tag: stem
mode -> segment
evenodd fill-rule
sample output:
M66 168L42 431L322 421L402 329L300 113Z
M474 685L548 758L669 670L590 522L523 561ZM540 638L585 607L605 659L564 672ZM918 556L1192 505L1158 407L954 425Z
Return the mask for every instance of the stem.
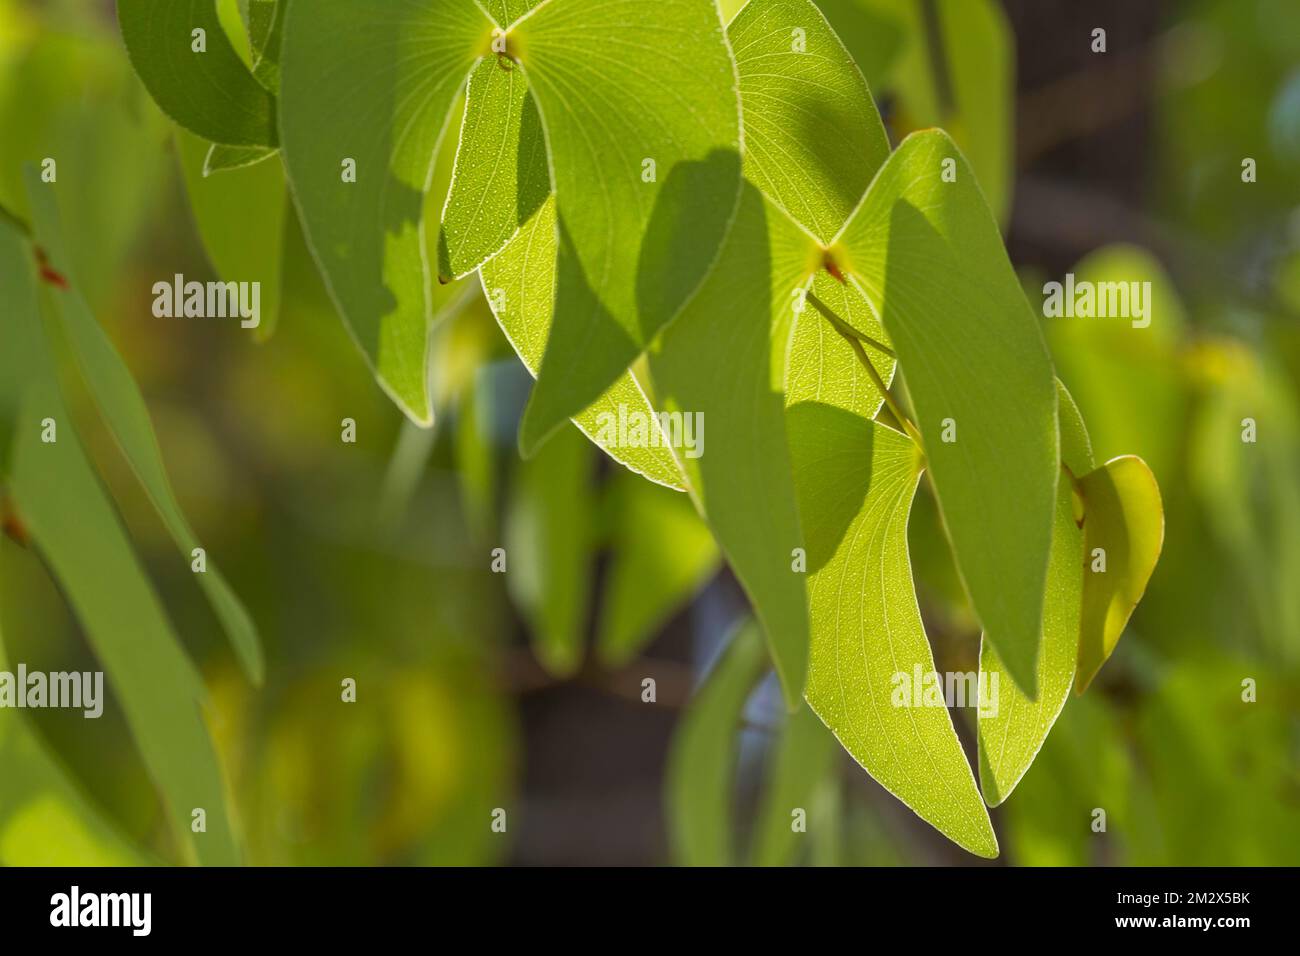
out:
M863 347L863 341L892 357L896 357L892 349L861 333L846 323L823 302L809 290L806 294L806 298L830 323L835 330L848 342L880 393L891 412L919 448L925 449L919 430L896 402Z

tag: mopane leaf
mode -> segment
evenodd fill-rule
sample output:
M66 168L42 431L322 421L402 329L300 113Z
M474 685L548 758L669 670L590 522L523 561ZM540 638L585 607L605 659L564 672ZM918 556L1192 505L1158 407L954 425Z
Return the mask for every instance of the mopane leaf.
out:
M550 192L545 143L538 112L522 68L504 56L483 58L470 74L454 172L444 208L438 253L440 281L467 275L500 250L534 214Z
M971 853L990 858L997 856L997 840L943 700L926 700L918 683L936 671L913 588L906 527L921 467L919 451L910 440L890 428L830 406L804 402L788 409L791 446L797 469L796 480L808 549L809 597L812 626L807 701L849 752L876 780L929 823Z
M830 822L817 812L822 809L819 792L833 776L839 747L834 737L806 704L790 714L771 750L771 766L767 775L766 786L756 817L752 851L753 863L758 866L782 866L797 861L800 842L806 840L816 843L818 837L830 828ZM804 811L807 831L796 831L793 827L795 811Z
M831 253L880 316L893 341L917 418L934 487L959 568L980 622L1014 679L1031 698L1036 697L1035 661L1040 630L1058 470L1056 407L1052 368L1037 322L1026 301L970 167L945 132L934 130L909 136L885 163Z
M787 405L807 401L839 407L868 419L874 418L883 402L883 397L853 349L820 309L823 305L835 316L879 342L888 345L888 337L866 300L855 286L839 282L823 269L812 278L810 290L813 298L805 300L795 317L788 353L785 386ZM896 363L890 355L870 346L863 347L884 383L891 383Z
M146 403L128 368L73 284L69 289L55 289L50 293L88 388L108 426L187 564L200 544L177 501L170 483ZM197 581L218 616L247 675L258 684L263 677L263 659L257 631L251 617L219 571L210 555L206 557L206 572L196 575ZM36 237L51 267L70 280L74 278L65 254L54 194L48 185L39 184L34 169L29 171L29 193Z
M782 387L785 373L784 351L796 298L820 251L808 235L746 182L739 211L716 268L682 315L666 330L649 357L657 404L671 413L700 415L707 426L704 453L696 458L679 455L692 497L749 597L768 640L788 707L797 707L806 674L808 647L808 610L804 576L795 569L797 550L803 546L786 432Z
M236 52L218 18L214 0L118 0L119 24L132 65L155 101L175 122L210 141L237 146L276 146L276 96L254 78Z
M549 671L562 677L573 673L581 663L590 593L593 529L588 501L593 473L589 446L575 431L566 429L530 460L519 462L506 521L507 584L514 600L523 608L531 623L536 656Z
M735 862L731 807L739 742L737 734L747 699L762 674L766 658L761 634L751 621L739 627L682 716L671 745L666 773L669 836L674 858L679 864L695 866L725 866Z
M981 707L978 714L978 732L981 787L987 804L994 807L1006 800L1033 762L1066 701L1073 682L1079 643L1084 569L1083 532L1076 520L1075 493L1070 477L1063 475L1057 489L1057 501L1044 607L1042 640L1037 660L1038 698L1030 701L1010 678L993 645L982 640L979 672L990 681L991 707ZM1084 423L1068 391L1057 382L1062 462L1072 475L1088 474L1093 468L1091 447ZM996 691L992 683L996 674Z
M281 53L281 143L284 162L305 234L334 301L384 389L415 422L426 425L432 421L426 366L432 311L430 291L431 272L423 216L437 146L446 129L452 105L477 57L487 52L491 25L478 6L466 0L434 0L419 4L394 4L385 0L320 0L290 4L285 16Z
M206 689L182 648L108 498L78 440L58 387L55 367L36 307L34 252L11 228L0 224L0 291L10 307L9 338L0 358L8 367L2 377L10 406L14 384L21 387L8 486L17 512L77 617L116 694L146 764L163 795L178 843L202 865L233 865L239 862L239 851L228 820L219 765L202 718ZM206 809L207 832L196 837L190 831L192 808ZM52 417L58 425L56 442L41 441L41 421Z
M622 473L610 484L607 513L613 525L610 533L612 554L604 590L598 634L598 648L605 664L617 667L629 662L718 567L719 551L707 526L701 522L686 497Z
M1083 693L1113 651L1135 606L1142 596L1159 557L1164 537L1164 517L1159 487L1147 464L1135 456L1120 456L1078 479L1083 502L1086 561L1083 583L1082 628L1078 652L1078 672L1075 679L1076 692Z
M824 244L840 230L890 151L884 129L860 71L817 7L808 0L750 0L726 28L739 70L744 126L744 171L746 178Z
M551 330L555 304L556 242L555 201L550 196L499 254L481 267L480 274L485 296L504 333L529 371L536 375ZM663 434L659 421L634 372L628 369L588 407L574 416L573 421L598 447L632 471L658 483L684 491L684 477ZM619 422L633 423L639 420L646 423L645 441L619 441Z
M692 296L712 265L733 216L740 183L740 120L734 68L715 3L705 0L562 0L541 5L513 31L545 126L556 199L559 243L555 320L520 432L521 449L530 454L561 422L585 409L613 383Z

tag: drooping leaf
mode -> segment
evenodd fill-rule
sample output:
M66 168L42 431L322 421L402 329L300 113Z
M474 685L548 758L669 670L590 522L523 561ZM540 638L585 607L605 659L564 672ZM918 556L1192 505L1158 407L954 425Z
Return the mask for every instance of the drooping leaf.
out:
M612 668L627 664L658 631L670 616L717 570L719 551L707 526L701 522L687 498L628 475L618 475L609 487L612 555L604 590L597 641L602 660Z
M997 856L997 840L945 705L927 705L916 680L936 672L915 596L908 553L907 522L922 464L914 443L894 430L831 406L803 403L789 408L790 437L807 546L812 637L806 697L810 706L868 773L926 821L971 853L986 857Z
M946 133L936 130L909 136L885 163L832 252L881 318L895 348L924 442L928 466L959 568L980 622L1014 679L1031 698L1036 697L1035 662L1040 628L1058 470L1056 407L1052 368L1041 334L1008 259L998 229L964 158Z
M536 376L552 326L557 252L554 196L550 196L499 254L481 267L480 274L484 294L505 335L529 371ZM625 371L599 398L572 419L597 446L632 471L658 483L684 491L684 477L667 442L654 411L633 370ZM648 427L645 443L620 441L618 422L635 420L642 415Z
M531 623L536 656L547 669L560 676L570 675L581 665L590 594L593 526L588 501L593 471L589 445L574 431L566 429L531 459L519 463L506 520L507 585L513 598L524 610Z
M179 159L194 220L213 269L222 281L259 283L259 321L252 334L257 341L265 341L273 333L279 317L284 220L288 211L283 170L278 162L233 168L225 175L209 177L205 166L215 149L183 129L175 131Z
M39 182L33 169L29 175L29 192L36 238L50 266L71 283L67 289L56 288L51 294L57 313L73 347L81 373L107 425L185 560L189 564L200 544L174 495L145 401L128 368L75 287L75 279L67 259L52 188ZM205 557L207 571L198 574L198 583L211 603L247 675L256 683L262 682L263 660L256 625L209 555Z
M448 126L452 106L478 56L488 51L491 25L478 6L465 0L435 0L427 4L393 4L384 0L321 0L289 4L282 29L280 134L285 167L307 240L340 312L382 386L417 425L432 423L426 366L432 310L430 257L424 219L434 156Z
M177 123L211 142L240 146L273 146L277 144L275 96L256 80L235 51L218 17L213 0L118 0L118 20L132 65L155 101ZM200 44L194 32L202 31L203 53L194 49Z
M34 252L12 229L0 224L0 290L15 309L8 326L15 359L25 368L14 433L9 490L22 521L76 614L123 707L137 745L165 801L176 839L183 852L204 864L235 865L240 853L227 814L219 765L202 718L205 691L201 680L182 648L108 498L78 440L58 387L52 356L36 310ZM191 834L191 811L197 807L206 810L207 833ZM57 423L56 441L42 442L42 421L50 417ZM18 379L7 372L3 379L10 384Z
M826 801L820 799L821 792L833 778L835 758L839 751L835 738L811 709L805 704L790 714L772 749L771 764L763 796L756 814L752 852L753 864L759 866L782 866L795 861L800 854L800 842L806 841L815 846L822 835L833 827L824 816ZM795 814L803 811L805 830L794 830Z
M675 862L690 866L724 866L736 863L731 810L739 743L737 734L747 699L761 675L766 659L762 635L750 621L736 629L728 644L683 715L671 743L666 774L669 840Z
M1164 537L1164 517L1159 487L1147 464L1135 456L1120 456L1078 479L1083 506L1086 562L1083 585L1082 625L1075 682L1076 693L1083 693L1113 651L1132 612L1142 596L1159 557Z
M1083 532L1076 520L1075 494L1072 481L1065 475L1058 484L1056 509L1043 615L1043 632L1036 666L1039 691L1037 701L1027 698L1006 672L995 648L987 641L981 644L980 675L988 675L992 708L981 708L978 715L979 760L981 789L988 804L995 807L1007 799L1034 760L1063 707L1073 683L1080 633L1084 567ZM1057 382L1062 462L1071 475L1084 475L1094 468L1087 430L1069 392Z
M454 174L442 213L438 257L440 278L458 278L472 272L501 249L535 213L551 191L541 121L522 68L505 57L488 57L480 61L469 77Z
M703 288L650 352L650 365L658 405L672 413L700 415L707 426L704 453L697 458L680 457L692 498L714 533L725 556L746 591L768 641L788 707L797 706L806 675L808 648L808 609L804 578L795 568L797 550L803 547L781 391L785 373L784 348L798 292L820 253L808 235L746 183L738 216L718 263Z
M588 407L616 380L693 295L712 266L734 213L740 184L740 122L734 70L715 3L705 0L565 0L541 5L513 30L545 126L556 200L559 243L555 319L521 429L521 449L531 454L559 424Z
M744 174L762 193L824 243L838 232L890 151L884 129L860 71L817 7L808 0L750 0L726 28L739 71L744 125Z

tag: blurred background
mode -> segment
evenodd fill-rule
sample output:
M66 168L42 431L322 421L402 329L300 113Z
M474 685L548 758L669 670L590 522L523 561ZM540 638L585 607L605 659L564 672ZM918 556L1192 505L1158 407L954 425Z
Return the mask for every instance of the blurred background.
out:
M25 216L22 164L59 156L60 208L79 284L146 395L175 489L197 533L258 621L269 667L262 689L243 679L217 622L89 400L69 389L77 423L175 625L210 685L213 724L247 861L254 864L649 864L688 862L980 865L877 786L806 713L787 720L770 676L746 701L739 735L714 740L693 719L693 692L747 612L746 600L684 496L627 473L571 428L525 464L514 449L518 419L531 383L472 282L444 290L435 361L438 421L432 432L413 429L380 391L329 302L287 204L278 159L202 179L204 146L163 118L130 70L109 1L0 0L0 204ZM1049 279L1151 281L1154 320L1144 336L1104 321L1043 320L1059 373L1083 410L1099 461L1130 452L1150 463L1163 493L1168 528L1161 563L1115 654L1085 698L1072 698L1016 794L991 813L1007 864L1300 864L1300 5L1292 1L826 0L820 5L860 63L895 141L915 127L944 125L971 158L1035 308ZM66 862L173 862L178 851L116 700L98 722L53 710L0 714L0 864L32 863L60 845ZM8 659L41 670L96 669L76 619L35 554L0 538L0 618ZM941 671L976 670L979 635L946 553L933 504L921 496L909 529L923 613ZM220 322L155 320L150 287L176 273L204 281L222 272L263 281L263 327L257 337ZM688 819L716 822L717 846L693 846ZM807 838L789 835L789 806L810 808ZM973 712L953 711L959 735L973 754ZM357 704L339 703L340 680L357 680ZM85 799L62 807L34 797L73 792ZM495 547L507 548L509 574L490 571ZM1257 419L1258 441L1241 442L1242 418ZM341 419L356 420L356 444L340 442ZM1257 682L1257 703L1241 706L1244 679ZM1095 807L1107 809L1107 832L1090 830ZM495 808L507 810L506 833L490 829ZM656 702L641 700L645 677L656 680ZM1242 182L1244 159L1255 160L1256 182ZM222 10L238 43L234 0ZM1106 30L1106 52L1093 52L1095 28Z

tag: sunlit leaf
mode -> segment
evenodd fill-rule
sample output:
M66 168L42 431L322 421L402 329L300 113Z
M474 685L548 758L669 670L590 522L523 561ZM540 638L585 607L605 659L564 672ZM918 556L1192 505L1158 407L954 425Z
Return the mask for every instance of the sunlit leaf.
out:
M1083 693L1113 651L1132 612L1142 596L1159 557L1164 537L1164 517L1159 486L1143 460L1134 456L1120 456L1078 479L1079 492L1083 502L1086 561L1083 588L1082 626L1075 683L1076 692Z
M1032 697L1036 696L1035 662L1040 630L1058 467L1056 408L1052 368L1037 322L1013 272L997 228L966 161L947 134L937 130L912 135L891 155L832 251L881 318L893 342L924 441L928 466L958 565L981 624L1018 684Z
M675 861L688 866L724 866L736 862L731 809L739 743L737 734L747 699L761 675L766 659L761 632L750 622L738 628L680 720L669 751L666 786L667 792L669 839Z
M481 267L480 274L484 293L505 335L531 373L536 375L553 324L557 245L554 198L550 196L499 254ZM660 484L684 490L684 478L643 389L633 370L626 371L588 407L574 416L573 421L599 447L630 470ZM619 442L618 427L620 420L630 421L642 415L647 423L646 443Z
M438 251L439 276L459 278L471 272L503 247L535 213L550 191L544 138L536 105L529 92L523 69L506 58L490 57L481 60L469 77L454 173L441 218L442 226Z
M861 73L816 6L808 0L750 0L726 29L739 70L741 98L744 105L744 172L747 179L821 241L826 243L840 230L890 150L884 130Z
M521 449L530 454L561 422L585 409L613 383L695 293L710 268L734 214L740 182L740 122L734 70L716 5L708 0L565 0L541 5L513 31L545 126L556 200L559 243L555 319L521 429Z
M426 196L436 149L450 124L451 107L477 57L488 50L491 24L476 5L460 0L436 0L424 5L393 4L385 0L322 0L290 4L285 16L281 53L281 143L284 162L305 234L334 301L383 388L416 423L428 425L432 419L426 364L432 315L430 258L424 223Z
M702 456L680 456L692 497L714 533L728 561L749 596L770 646L788 706L797 706L806 675L808 646L807 598L804 578L795 568L797 550L803 546L786 432L782 389L785 371L783 343L787 340L795 298L819 251L808 235L746 183L737 219L715 269L698 295L662 337L649 359L657 402L671 413L700 415L708 427Z
M907 521L922 465L914 443L892 429L829 406L807 403L789 408L789 424L801 513L808 546L809 596L812 624L807 701L851 755L881 784L925 820L968 851L986 857L997 856L997 841L946 707L927 705L915 679L936 672L915 596L907 546Z
M277 143L275 96L255 79L236 52L218 18L213 0L118 0L119 25L133 66L156 103L176 122L209 141L240 146L273 146ZM197 51L196 31L202 31L202 52Z
M1080 633L1084 564L1083 533L1076 520L1076 500L1072 482L1065 477L1059 482L1043 617L1043 632L1036 666L1039 691L1037 700L1030 700L1010 678L992 644L981 642L980 672L997 681L990 709L980 709L978 717L980 783L986 802L993 807L1005 801L1036 757L1068 697L1073 683ZM1057 386L1062 462L1072 475L1088 474L1094 467L1087 431L1071 396L1059 382Z

